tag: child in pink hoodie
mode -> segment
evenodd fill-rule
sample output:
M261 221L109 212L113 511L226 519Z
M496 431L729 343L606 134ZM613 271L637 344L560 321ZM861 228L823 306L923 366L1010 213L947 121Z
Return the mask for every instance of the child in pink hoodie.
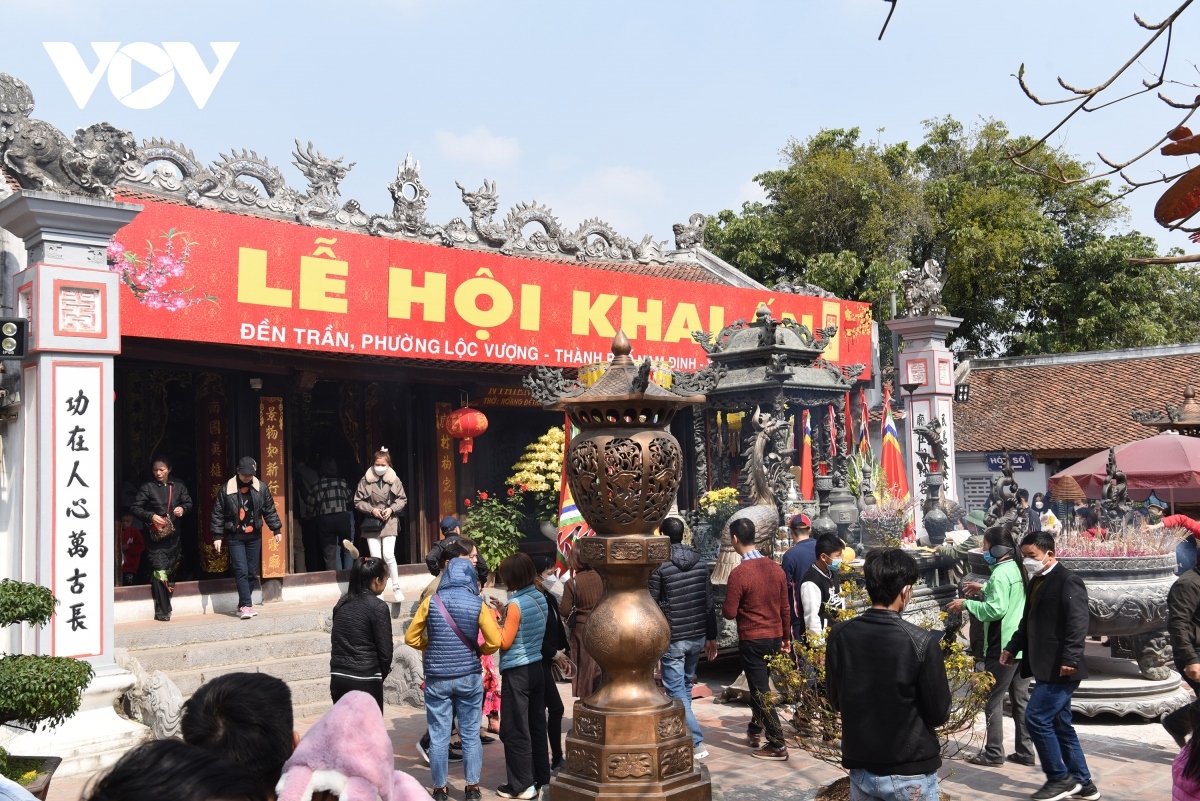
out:
M277 789L278 801L328 801L335 798L339 801L431 801L431 797L416 779L394 768L394 752L379 705L368 693L352 691L345 694L303 737L292 756L285 764Z

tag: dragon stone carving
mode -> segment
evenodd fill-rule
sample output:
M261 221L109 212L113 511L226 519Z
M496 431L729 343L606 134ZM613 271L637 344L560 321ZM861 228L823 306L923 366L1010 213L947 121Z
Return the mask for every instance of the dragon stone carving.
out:
M535 365L533 372L523 377L522 384L530 393L534 400L543 405L550 405L563 398L575 397L581 394L586 388L576 380L566 379L561 369Z
M782 281L775 284L772 291L776 292L824 298L836 299L836 295L814 284L797 281Z
M71 141L52 124L29 117L34 108L34 98L28 85L9 75L0 72L0 161L14 176L23 188L75 193L103 197L112 197L114 184L122 175L127 163L135 158L137 150L133 135L108 123L99 123L77 130Z
M693 255L666 250L666 244L646 235L640 242L622 236L600 218L587 219L574 232L566 231L548 207L535 203L515 205L502 223L493 219L499 208L497 185L488 179L475 193L458 186L470 213L470 223L457 216L443 226L425 220L425 205L430 193L419 180L419 164L408 157L399 166L396 180L387 186L394 202L391 215L366 215L356 200L342 201L339 185L353 165L326 157L310 143L303 147L297 139L293 163L309 183L305 193L289 187L281 171L253 151L232 152L205 166L185 145L161 138L145 140L139 148L131 134L103 122L77 131L73 140L49 123L28 118L34 107L33 96L26 83L0 72L0 162L26 189L45 189L108 197L122 185L182 200L192 206L221 207L379 236L413 238L436 244L494 249L509 255L517 251L565 255L580 261L598 259L649 264L694 263ZM694 214L682 241L702 236L703 216ZM541 229L526 237L523 230L533 222Z
M924 526L932 544L938 544L945 540L945 534L954 527L955 522L962 519L967 512L962 506L946 496L944 484L944 472L947 461L946 443L942 422L936 417L926 424L913 427L913 434L921 439L929 448L918 452L919 466L925 477L924 487L925 499L922 506Z
M674 224L672 228L674 236L676 249L683 250L703 246L705 229L708 219L705 215L698 213L691 215L687 224L681 223Z
M941 292L944 285L940 264L934 259L929 259L920 267L912 267L903 273L901 277L906 303L905 317L920 317L945 313Z
M750 451L746 473L749 485L750 505L737 510L727 521L721 534L721 546L712 575L713 584L724 584L739 560L732 546L731 526L736 520L747 519L754 523L756 548L766 556L770 556L780 520L780 513L777 503L776 487L787 480L790 463L789 454L779 452L777 448L777 435L785 433L788 425L786 419L768 414L756 408L750 419L754 434L754 441Z
M1127 519L1134 514L1135 506L1128 496L1127 491L1128 482L1125 473L1116 466L1115 447L1110 448L1106 469L1106 478L1100 505L1107 527L1114 529L1122 527Z

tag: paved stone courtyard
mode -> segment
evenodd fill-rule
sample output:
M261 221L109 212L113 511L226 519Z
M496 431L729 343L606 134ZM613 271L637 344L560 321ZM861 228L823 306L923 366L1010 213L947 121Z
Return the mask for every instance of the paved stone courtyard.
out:
M705 762L726 801L759 801L765 797L782 801L807 801L815 795L817 788L844 775L841 769L815 760L794 749L787 763L763 762L749 758L744 733L750 713L747 705L717 703L721 688L737 677L736 660L725 659L713 665L701 663L700 677L714 692L714 698L697 699L693 709L707 733L706 744L711 755ZM1151 801L1171 799L1171 762L1177 749L1158 723L1121 723L1114 719L1080 723L1077 728L1096 782L1105 799ZM981 798L1026 799L1044 780L1040 769L1012 765L996 770L977 767L955 759L942 768L943 790L964 801ZM424 711L405 707L388 707L386 713L396 753L396 765L428 785L429 773L413 746L425 729ZM503 747L498 741L484 747L483 785L487 799L504 779ZM81 777L54 781L49 801L77 801L87 781ZM463 785L460 765L451 765L451 796L461 800ZM302 734L317 718L311 717L296 722ZM559 685L565 696L570 685ZM1008 743L1012 743L1010 722Z

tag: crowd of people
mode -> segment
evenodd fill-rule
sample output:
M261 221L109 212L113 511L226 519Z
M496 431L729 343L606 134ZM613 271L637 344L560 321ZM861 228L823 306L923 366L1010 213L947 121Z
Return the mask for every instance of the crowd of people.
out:
M553 558L514 553L495 572L508 597L484 590L489 571L453 516L441 520L441 537L425 559L431 575L403 639L423 655L427 733L415 747L430 768L432 790L428 793L410 777L392 776L390 754L371 764L373 726L382 720L384 684L393 662L392 620L385 591L400 599L396 568L386 557L405 493L382 450L354 493L325 463L308 495L326 565L343 549L353 558L347 591L332 610L330 689L334 707L302 742L292 734L290 695L285 684L263 674L231 674L207 683L186 703L183 742L152 743L132 752L91 788L89 798L119 800L155 790L147 764L167 765L186 774L170 791L185 798L289 798L290 788L338 797L354 780L375 787L392 777L412 797L448 801L450 764L461 763L467 801L480 800L484 746L501 740L506 774L495 790L501 798L534 799L563 763L563 702L557 682L570 679L572 694L584 700L599 688L600 670L583 645L583 628L604 593L603 579L572 553L568 580L558 579ZM936 729L948 719L951 704L940 631L919 628L902 617L918 580L917 562L901 548L872 548L861 566L870 609L838 623L840 571L845 543L834 535L813 536L810 518L798 514L788 521L792 544L779 563L758 553L754 523L740 518L730 525L732 544L741 561L729 576L724 603L716 607L707 564L699 552L684 542L684 521L668 517L659 531L671 541L670 558L652 573L647 589L668 620L671 641L659 664L663 692L682 702L696 760L708 757L704 730L691 709L699 660L717 658L717 614L737 622L737 652L749 689L748 756L760 760L787 761L788 743L770 696L769 658L818 637L826 638L824 695L842 719L842 764L849 772L853 799L937 798L941 754ZM1018 542L1001 527L986 527L980 514L967 515L968 538L949 544L955 559L980 550L991 571L985 582L964 581L946 612L967 613L977 636L981 666L995 679L986 702L984 745L967 760L980 767L1040 765L1045 778L1033 801L1101 798L1072 723L1071 698L1088 674L1084 653L1089 621L1087 587L1056 555L1054 536L1062 531L1044 497L1020 498L1038 525ZM242 594L262 525L278 532L278 517L248 458L219 495L211 524L215 541L230 549ZM130 513L150 529L168 531L137 554L155 569L155 602L169 617L171 569L178 560L170 524L194 508L185 488L170 478L170 463L159 460ZM1190 687L1200 693L1200 569L1192 561L1170 591L1170 633L1177 667ZM1200 725L1200 701L1165 717L1163 724L1181 746L1174 767L1176 798L1200 800L1200 754L1190 739ZM339 519L352 507L378 522L363 529L371 554L360 556ZM1192 544L1200 526L1181 515L1152 525L1187 528ZM1015 725L1014 748L1005 754L1005 699ZM1099 522L1081 514L1081 531L1107 536ZM329 764L358 775L328 780ZM238 605L249 607L248 588Z

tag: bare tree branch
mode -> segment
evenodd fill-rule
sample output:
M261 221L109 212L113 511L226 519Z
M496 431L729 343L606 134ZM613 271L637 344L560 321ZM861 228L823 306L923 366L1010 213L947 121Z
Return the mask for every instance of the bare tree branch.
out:
M898 0L884 0L892 5L884 24L879 34L877 41L881 41L896 8Z

